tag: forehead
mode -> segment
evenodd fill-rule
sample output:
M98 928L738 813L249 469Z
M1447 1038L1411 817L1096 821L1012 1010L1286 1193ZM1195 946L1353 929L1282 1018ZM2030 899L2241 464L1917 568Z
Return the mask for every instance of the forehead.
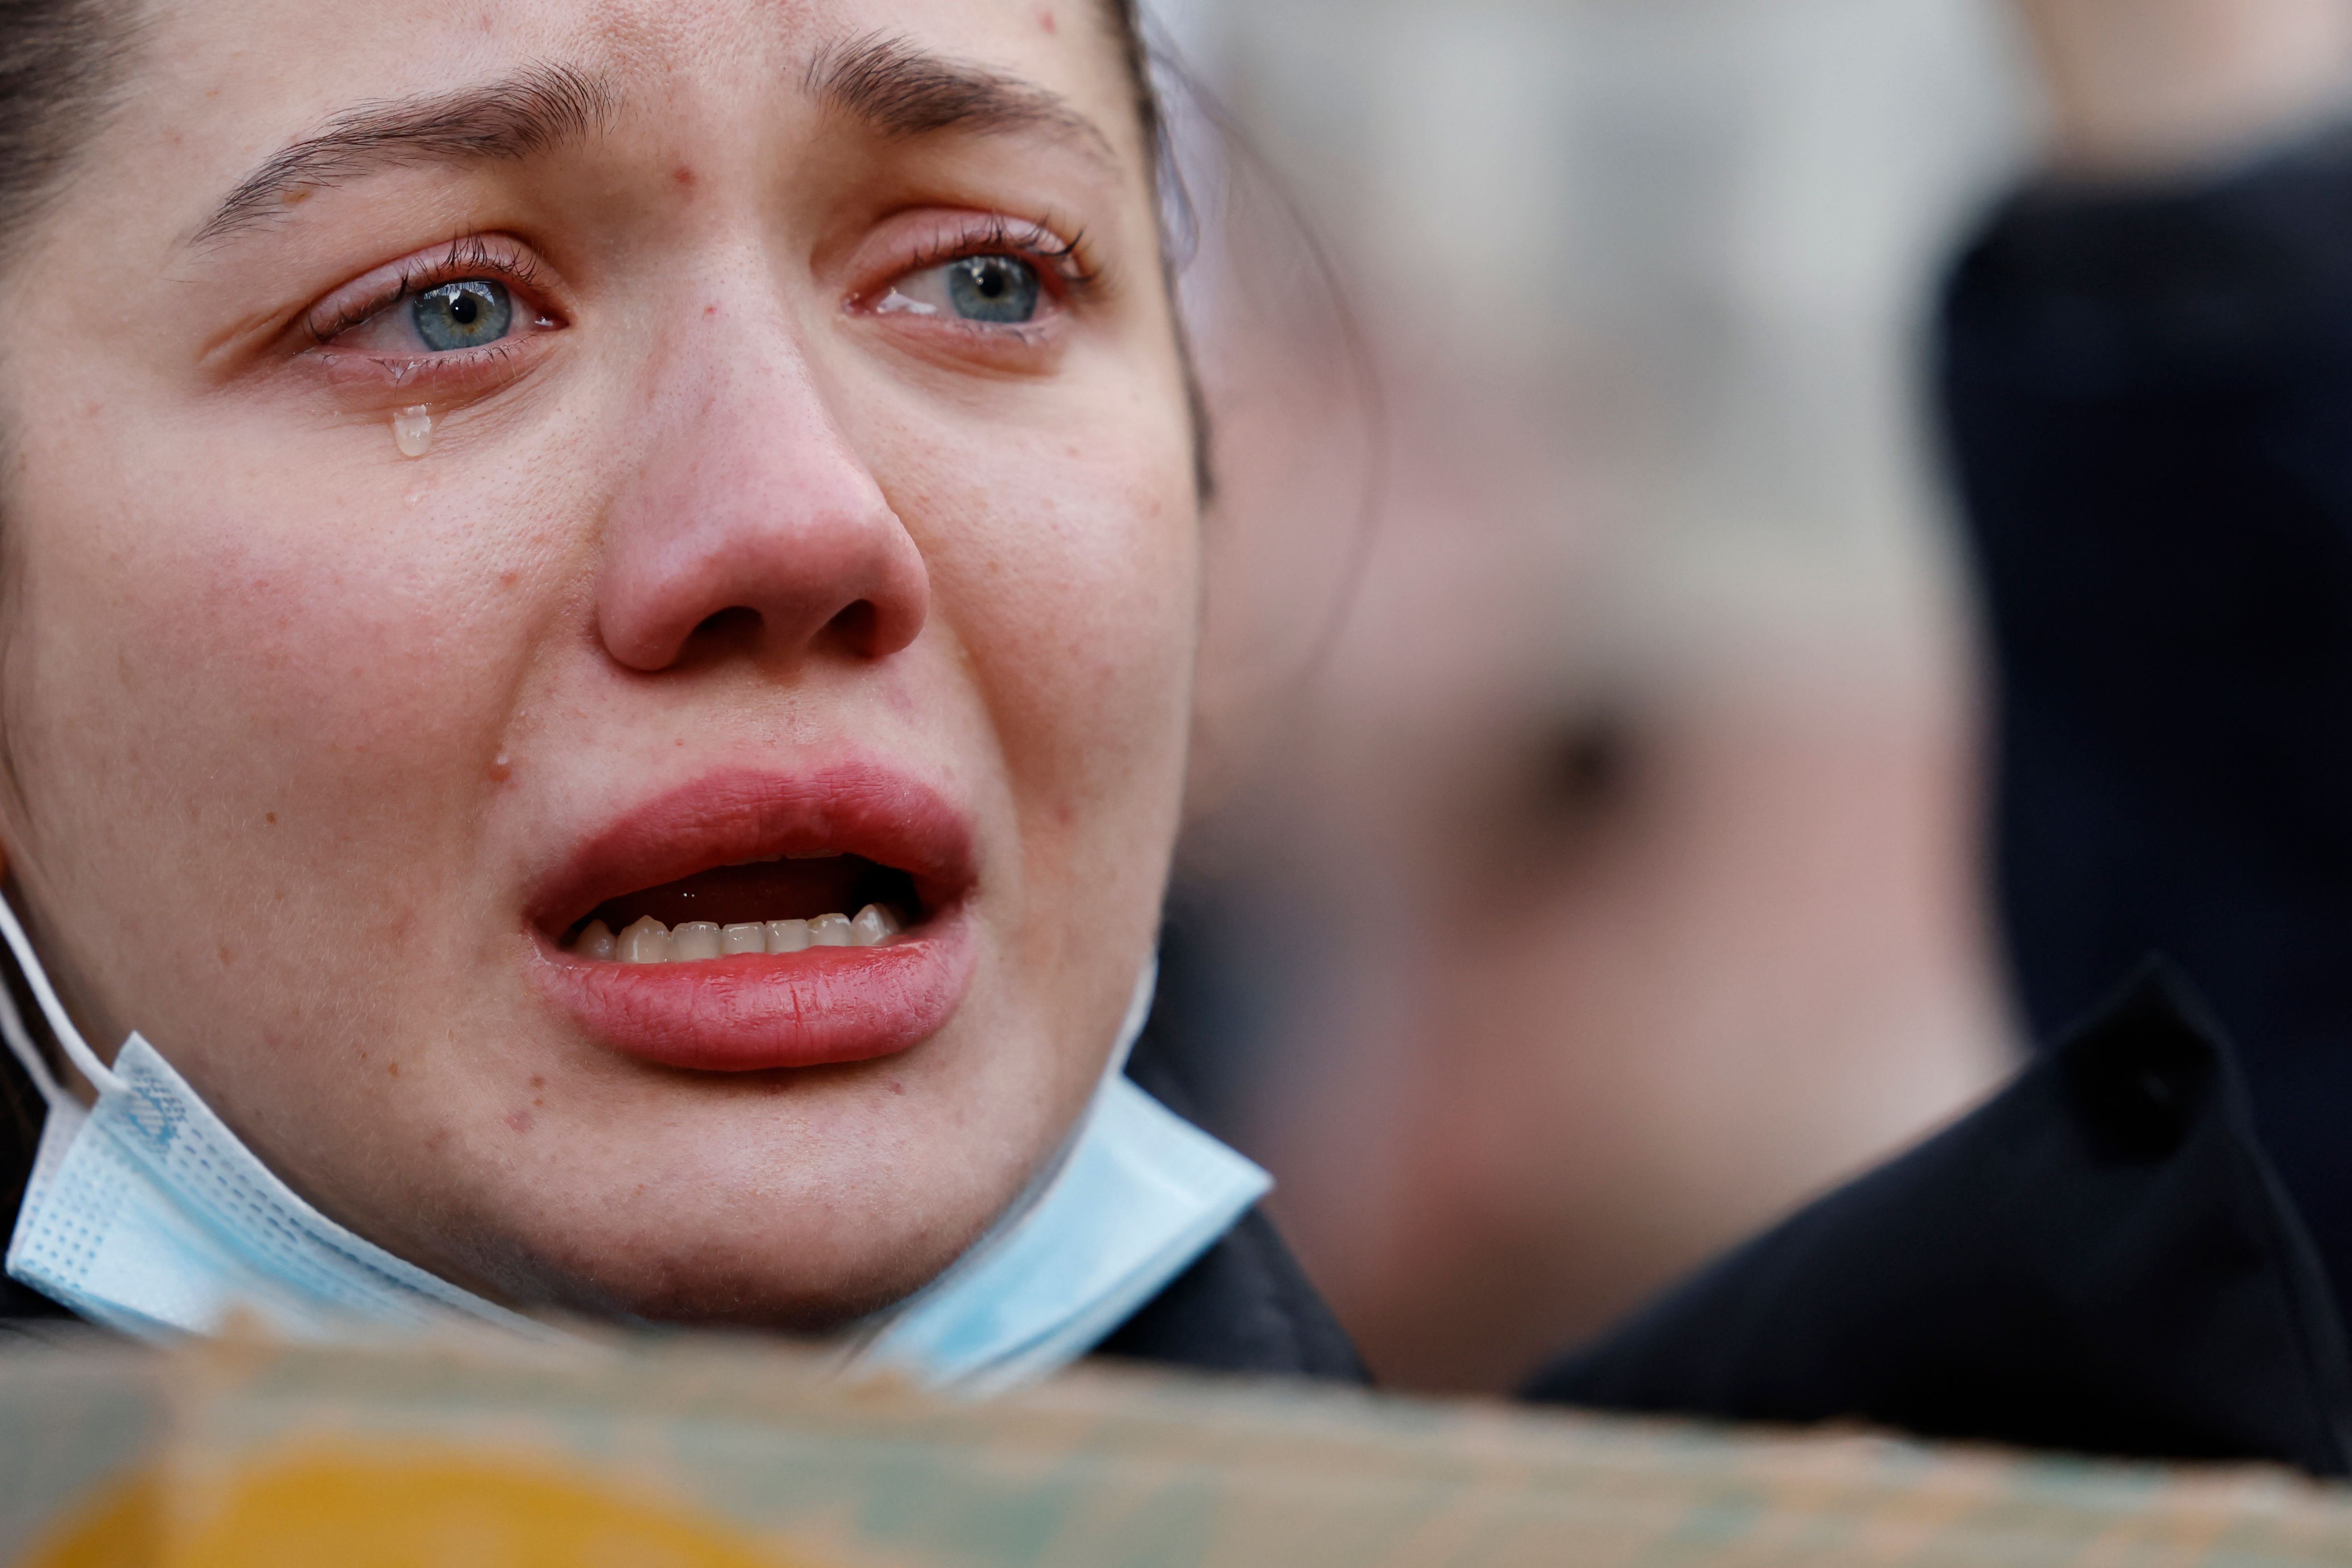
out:
M885 40L1032 85L1068 104L1129 167L1140 167L1144 153L1120 40L1105 0L405 0L398 5L330 0L226 0L167 5L142 31L134 92L105 140L137 146L149 180L191 200L217 197L244 173L308 131L367 104L427 95L529 68L557 66L593 77L614 91L619 125L680 140L679 153L720 156L768 134L776 111L804 109L814 67L846 50Z

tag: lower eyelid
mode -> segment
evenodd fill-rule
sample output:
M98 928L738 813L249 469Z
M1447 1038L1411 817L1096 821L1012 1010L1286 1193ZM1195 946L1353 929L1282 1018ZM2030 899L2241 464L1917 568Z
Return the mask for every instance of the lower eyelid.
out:
M853 314L882 321L893 327L916 331L942 332L988 339L1029 338L1059 328L1069 312L1066 306L1057 301L1025 321L996 322L961 317L943 310L927 313L907 309L882 310L876 302L853 307Z
M397 353L324 347L310 352L318 369L333 385L361 394L396 393L414 401L431 401L434 396L471 399L498 389L500 384L528 368L532 353L513 339L480 348L436 353Z

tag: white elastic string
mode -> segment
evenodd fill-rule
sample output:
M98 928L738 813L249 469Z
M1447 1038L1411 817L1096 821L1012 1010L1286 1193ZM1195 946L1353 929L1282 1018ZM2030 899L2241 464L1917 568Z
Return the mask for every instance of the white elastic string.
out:
M57 1081L25 1026L12 995L5 985L0 985L0 1036L5 1036L7 1047L33 1081L45 1101L53 1109L62 1109L71 1099Z
M120 1079L94 1053L69 1019L4 894L0 894L0 931L60 1046L75 1068L93 1088L102 1092L121 1088ZM12 1005L6 1011L15 1026L0 1022L0 1028L6 1028L10 1048L32 1072L37 1057L28 1037L22 1040L24 1027Z
M1149 1018L1156 992L1158 961L1156 951L1147 961L1131 993L1129 1008L1123 1018L1103 1079L1105 1083L1122 1073Z

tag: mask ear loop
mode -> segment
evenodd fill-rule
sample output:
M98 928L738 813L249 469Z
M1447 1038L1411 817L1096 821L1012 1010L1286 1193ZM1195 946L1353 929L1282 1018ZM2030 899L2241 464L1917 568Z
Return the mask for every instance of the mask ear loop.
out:
M4 1036L10 1052L29 1077L48 1108L59 1110L71 1099L55 1079L26 1027L12 994L5 986L0 986L0 1036Z
M100 1060L68 1017L4 893L0 895L0 939L4 939L54 1035L73 1067L100 1093L121 1089L120 1077ZM0 1032L11 1051L52 1108L77 1103L53 1076L27 1030L13 999L5 986L0 986Z

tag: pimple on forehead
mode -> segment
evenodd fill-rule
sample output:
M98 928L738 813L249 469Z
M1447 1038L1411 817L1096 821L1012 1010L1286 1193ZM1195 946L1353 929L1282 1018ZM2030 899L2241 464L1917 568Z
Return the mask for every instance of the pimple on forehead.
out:
M674 168L671 174L673 181L681 186L690 188L696 184L698 177L691 167L681 163Z
M1051 35L1056 32L1056 22L1054 11L1049 8L1040 8L1036 14L1038 26L1046 34Z

